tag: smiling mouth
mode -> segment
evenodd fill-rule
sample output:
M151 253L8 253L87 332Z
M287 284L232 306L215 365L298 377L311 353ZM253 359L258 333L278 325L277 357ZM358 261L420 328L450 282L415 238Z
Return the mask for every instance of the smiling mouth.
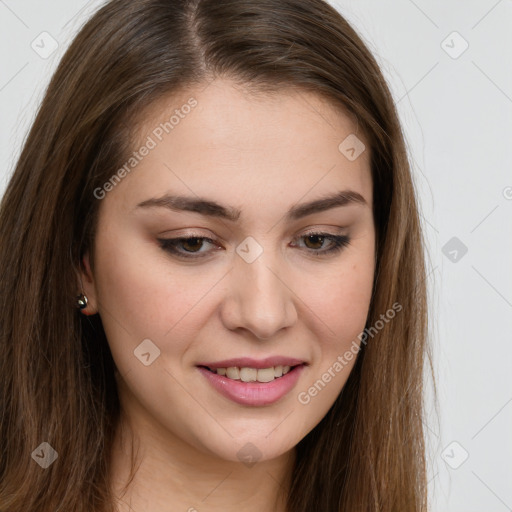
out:
M279 379L303 364L298 364L300 365L288 366L281 365L260 369L245 367L233 367L213 369L207 366L201 366L199 367L204 368L212 373L222 376L232 380L236 380L248 383L253 382L267 383Z

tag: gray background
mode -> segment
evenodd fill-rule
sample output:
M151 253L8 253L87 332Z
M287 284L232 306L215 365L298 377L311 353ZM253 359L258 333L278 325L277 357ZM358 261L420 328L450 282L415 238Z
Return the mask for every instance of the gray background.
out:
M381 65L397 103L406 134L428 242L428 255L432 342L434 346L439 409L436 414L430 387L426 422L429 447L429 484L433 511L462 512L502 512L512 509L512 131L512 0L453 1L399 0L392 3L375 0L341 0L332 2L362 35ZM0 195L4 189L51 74L78 28L102 2L78 0L54 0L50 2L0 0ZM43 46L41 32L47 32L59 43L55 53L43 59L30 45ZM45 39L44 49L50 49L50 39Z

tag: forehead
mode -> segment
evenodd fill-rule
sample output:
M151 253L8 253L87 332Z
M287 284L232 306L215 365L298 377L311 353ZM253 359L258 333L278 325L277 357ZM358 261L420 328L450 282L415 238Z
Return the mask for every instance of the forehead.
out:
M165 97L151 105L140 117L132 150L136 151L145 145L153 147L122 183L123 195L130 205L146 196L168 193L216 197L223 202L240 205L250 201L259 201L260 207L265 201L291 203L347 188L357 191L371 204L370 148L353 117L320 96L303 90L287 88L277 92L256 94L228 80L217 79L208 85L193 87ZM350 142L354 136L365 149L357 159L349 159L343 151L347 137Z

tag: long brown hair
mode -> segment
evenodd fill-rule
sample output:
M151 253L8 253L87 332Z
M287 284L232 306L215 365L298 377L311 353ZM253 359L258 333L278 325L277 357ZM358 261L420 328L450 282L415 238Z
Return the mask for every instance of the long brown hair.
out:
M254 90L271 93L289 85L321 95L354 116L370 144L377 243L377 266L367 326L371 327L397 302L404 309L364 343L346 385L325 417L297 446L297 456L287 500L289 512L337 511L424 512L427 508L423 424L423 363L428 350L424 243L406 146L392 97L374 57L353 29L339 13L322 0L113 0L104 5L79 31L52 78L0 206L0 440L0 512L115 510L109 484L110 454L120 410L114 377L115 368L99 315L84 317L75 307L78 269L84 252L93 247L99 203L94 194L126 160L139 114L157 99L218 76L229 77ZM30 456L45 441L58 453L58 460L44 470Z

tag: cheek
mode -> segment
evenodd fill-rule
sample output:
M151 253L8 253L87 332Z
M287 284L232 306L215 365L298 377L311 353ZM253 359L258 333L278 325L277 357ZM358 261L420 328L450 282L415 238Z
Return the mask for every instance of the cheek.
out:
M179 359L189 348L206 319L205 306L213 294L211 292L222 276L217 270L210 268L199 272L198 267L184 266L180 268L170 265L168 257L164 251L134 237L120 236L116 238L103 236L98 244L97 261L97 287L100 313L107 338L116 361L121 362L121 358L128 365L133 364L133 351L144 339L150 339L161 351L163 355L167 354L173 359Z
M343 342L350 343L363 329L367 318L370 302L374 275L372 261L364 262L344 265L327 277L319 280L315 283L310 283L307 304L323 324L325 332L321 339L326 346L339 345Z
M189 302L186 298L187 290L177 276L173 276L165 266L165 259L159 257L153 246L149 252L146 242L130 243L130 237L98 237L97 266L97 290L99 311L112 352L116 352L124 358L124 352L133 355L133 350L145 339L150 339L160 348L166 335L185 313Z
M166 283L159 274L158 269L151 264L141 265L135 252L120 252L115 256L111 255L102 259L102 264L98 271L98 292L100 304L100 314L102 309L107 316L111 315L116 320L124 325L128 331L137 331L151 325L158 332L160 322L165 322L161 315L162 303L162 296L166 288ZM167 304L167 309L172 310L174 304Z
M314 317L318 320L314 327L319 334L317 338L322 346L322 352L328 351L331 357L334 351L344 349L346 345L350 346L352 342L364 328L368 314L373 287L375 268L375 233L373 227L373 223L367 222L368 227L357 227L351 238L350 245L331 264L319 265L317 270L312 269L305 273L308 277L300 277L301 288L300 297L307 297L306 304L316 315L309 315L310 320Z
M364 329L369 308L373 283L373 264L369 259L367 264L361 263L347 265L338 272L335 277L325 281L315 288L315 293L309 295L308 306L316 315L308 315L312 323L309 328L315 332L316 344L313 349L316 363L311 369L311 374L296 394L296 398L303 423L302 428L306 433L316 426L318 419L324 417L339 395L355 364L360 344L358 336Z

